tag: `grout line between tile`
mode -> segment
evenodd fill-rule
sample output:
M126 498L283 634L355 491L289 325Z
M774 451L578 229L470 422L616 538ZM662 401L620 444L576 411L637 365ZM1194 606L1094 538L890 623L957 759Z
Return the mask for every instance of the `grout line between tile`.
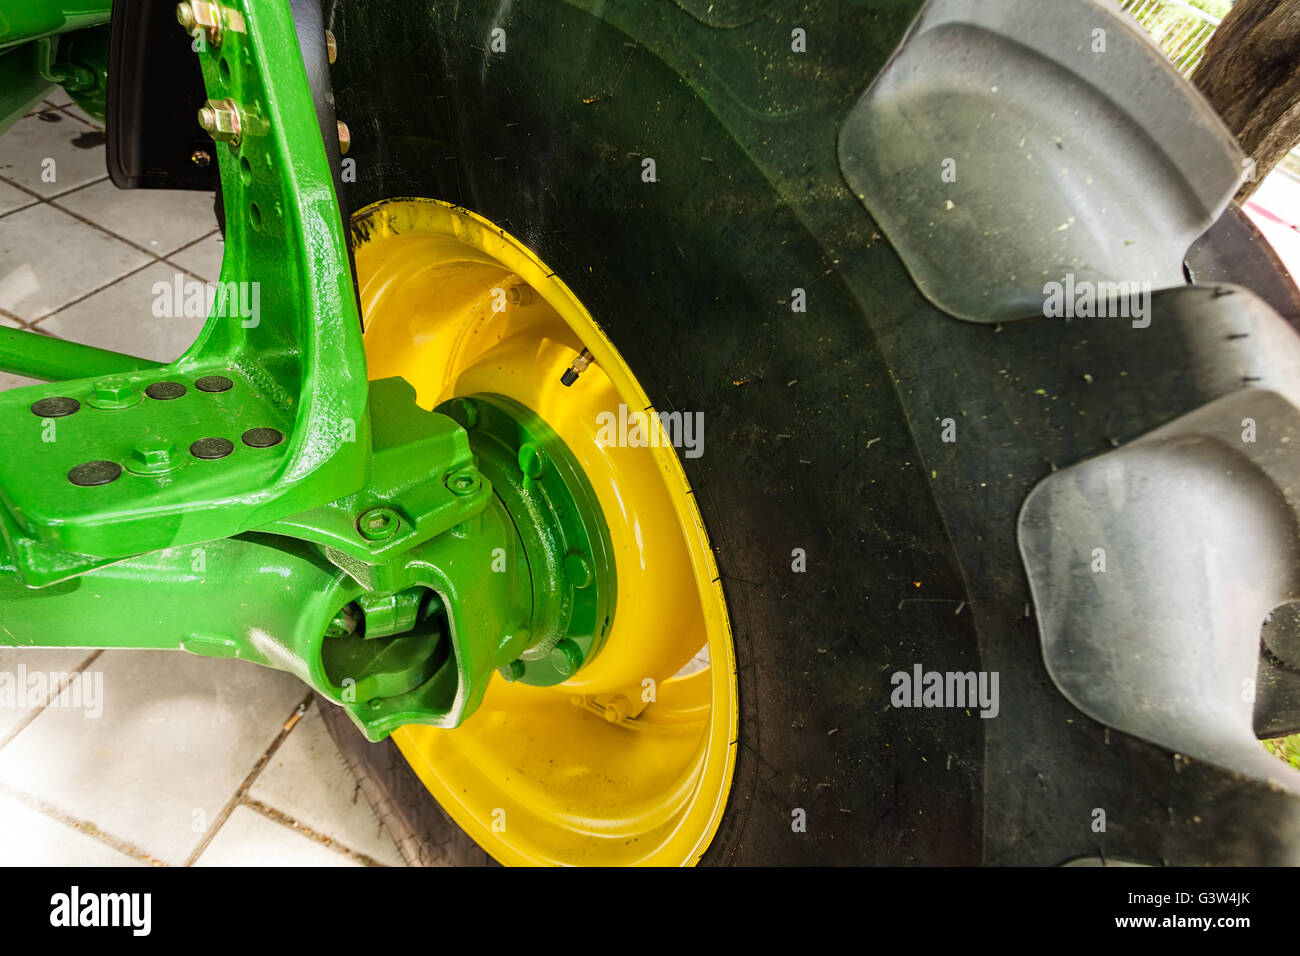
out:
M53 200L60 199L73 194L84 189L94 186L106 181L110 178L106 173L104 175L92 180L77 185L57 193L42 197L47 202L53 204ZM117 235L109 230L99 225L98 227L113 235ZM67 212L72 215L77 215L67 210L59 207L62 211ZM92 222L91 225L98 225Z
M188 244L161 257L161 261L182 273L204 283L220 281L220 270L217 277L213 279L209 279L190 269L184 267L172 261L170 257L187 250L193 247L215 235L220 235L219 227Z
M63 213L104 233L156 259L162 258L159 254L120 235L100 224L86 217L57 204L54 200L62 198L76 191L75 189L50 197L46 201L49 205ZM92 186L104 181L108 177L104 177L94 182L85 185Z
M104 128L96 124L99 121L94 121L92 116L90 121L68 111L78 107L77 103L74 101L62 106L54 107L57 111L65 113L73 119L78 121L96 131L104 132Z
M30 329L30 324L22 318L0 307L0 316L7 318L20 324L23 329Z
M281 730L254 764L253 767L227 803L217 815L212 824L184 863L184 867L191 867L207 848L233 811L245 798L252 785L299 721L300 717L307 712L314 700L314 692L309 692L286 721Z
M17 725L6 735L0 741L0 750L7 746L41 714L49 705L49 701L58 697L66 687L70 685L74 677L69 676L69 680L65 683L60 684L57 692L49 695L47 702L33 709L21 719ZM104 649L97 649L92 653L73 670L73 674L80 674L102 653Z
M0 783L0 792L24 804L30 808L103 844L128 856L146 861L154 866L166 867L167 863L152 856L129 842L104 831L89 821L80 820L46 801L5 784Z
M242 801L242 805L285 827L298 834L303 836L344 856L370 867L385 867L379 861L301 823L279 810L258 800L247 797Z
M45 197L9 178L0 175L0 181L32 197L36 200L41 202L45 202ZM11 210L10 212L6 212L3 216L7 216L19 210ZM22 208L29 208L30 204Z
M46 331L38 325L45 320L59 314L67 309L84 301L92 296L109 288L117 283L134 275L162 260L156 257L136 268L116 277L111 281L91 290L59 307L51 312L29 321L29 325L32 330Z

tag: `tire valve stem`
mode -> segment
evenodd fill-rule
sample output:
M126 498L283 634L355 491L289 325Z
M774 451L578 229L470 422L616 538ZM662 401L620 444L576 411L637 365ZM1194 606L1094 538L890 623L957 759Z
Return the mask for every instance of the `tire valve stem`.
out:
M567 387L572 386L577 380L580 374L587 369L593 359L591 352L585 346L561 377L561 384Z

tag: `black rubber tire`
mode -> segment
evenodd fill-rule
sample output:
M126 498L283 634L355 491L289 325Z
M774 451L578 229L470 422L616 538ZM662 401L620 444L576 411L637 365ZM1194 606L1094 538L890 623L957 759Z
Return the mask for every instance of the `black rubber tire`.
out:
M952 320L925 301L840 175L835 139L844 115L902 37L921 0L803 5L797 23L819 38L816 85L764 86L762 75L791 65L774 52L754 69L754 50L789 46L790 21L731 3L636 4L604 10L612 25L565 4L516 4L502 20L496 3L394 10L372 0L338 0L327 8L340 53L333 73L339 117L350 124L357 178L339 183L352 210L389 197L434 197L465 205L520 237L571 286L612 339L658 408L705 412L705 456L684 462L718 558L739 661L740 749L724 821L703 862L730 864L1055 864L1086 855L1151 862L1269 862L1283 857L1277 836L1300 817L1295 800L1208 765L1173 762L1170 752L1089 721L1056 690L1045 670L1014 530L1023 498L1052 468L1105 451L1215 397L1245 373L1226 366L1217 332L1164 323L1137 340L1108 329L1063 349L1058 325L1035 318L996 329ZM411 862L482 864L483 854L436 806L390 743L367 745L343 715L323 704L330 730ZM1001 719L984 721L957 710L891 708L889 673L917 662L941 671L999 671L1005 696ZM942 444L938 421L951 414L982 433L978 442ZM484 38L501 25L513 39L507 55L485 53ZM1105 834L1088 827L1099 805L1116 821ZM806 289L808 311L791 313L791 289ZM792 549L807 551L808 573L792 572ZM643 156L657 160L657 182L642 181ZM793 810L806 811L807 831L791 828Z
M393 742L387 739L375 745L367 740L351 721L344 710L318 694L316 702L329 732L338 747L341 756L382 825L394 840L404 860L410 866L491 866L495 863L465 832L451 820L429 793Z

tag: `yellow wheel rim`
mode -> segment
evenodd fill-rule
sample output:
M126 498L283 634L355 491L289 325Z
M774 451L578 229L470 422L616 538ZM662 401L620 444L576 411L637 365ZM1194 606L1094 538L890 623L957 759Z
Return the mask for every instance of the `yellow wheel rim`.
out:
M439 201L403 198L372 205L353 216L355 251L370 379L402 376L416 389L418 403L426 409L455 396L487 392L505 395L531 408L557 432L584 469L602 507L614 548L617 577L616 616L603 650L572 679L556 688L535 688L494 677L481 707L464 725L451 731L410 724L392 737L434 798L474 840L501 864L686 865L699 861L721 822L734 765L738 720L735 659L726 609L712 552L681 464L672 447L607 447L598 440L602 412L650 410L651 402L613 346L566 285L517 240L475 214ZM584 345L595 360L570 389L560 384L560 377Z

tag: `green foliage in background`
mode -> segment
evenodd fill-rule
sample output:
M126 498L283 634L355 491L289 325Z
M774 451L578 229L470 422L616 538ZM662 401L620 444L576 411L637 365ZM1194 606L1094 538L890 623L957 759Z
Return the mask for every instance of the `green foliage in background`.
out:
M1198 8L1212 16L1221 20L1228 12L1232 6L1231 0L1186 0L1189 4Z
M1285 737L1262 741L1265 748L1280 759L1288 763L1295 768L1300 769L1300 735L1294 735L1289 737Z

